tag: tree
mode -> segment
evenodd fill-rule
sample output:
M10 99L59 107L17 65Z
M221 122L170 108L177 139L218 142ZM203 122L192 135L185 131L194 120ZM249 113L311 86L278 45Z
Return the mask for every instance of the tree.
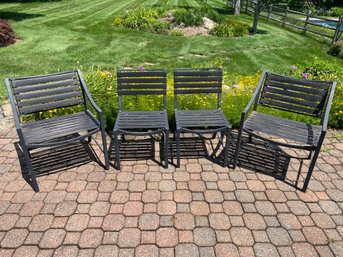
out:
M234 9L235 8L234 14L236 15L240 14L241 8L241 0L236 0L235 3Z
M257 33L257 26L260 14L263 8L268 5L272 3L274 1L270 0L257 0L252 2L254 2L254 19L252 29L252 33L255 34Z

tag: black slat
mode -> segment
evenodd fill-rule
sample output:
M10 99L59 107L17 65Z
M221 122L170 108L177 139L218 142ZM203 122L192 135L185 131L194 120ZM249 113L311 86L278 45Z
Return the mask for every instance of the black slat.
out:
M322 101L323 97L315 95L308 94L304 93L291 91L286 89L282 89L270 87L265 87L264 90L264 92L268 92L276 94L288 96L298 98L304 99L310 101L318 102Z
M79 91L79 86L74 85L72 86L63 87L59 88L50 90L34 91L34 92L23 93L16 95L16 99L19 101L21 100L34 98L37 97L43 97L53 95L55 95Z
M126 89L124 90L135 89L165 89L165 85L161 84L142 84L144 85L139 84L135 85L129 84L127 85L119 84L118 87L119 90Z
M118 94L121 95L162 95L166 94L166 90L118 90Z
M268 106L272 107L277 108L288 111L292 110L292 111L306 114L310 115L317 116L317 111L312 108L306 108L302 106L298 106L290 104L284 102L280 102L269 99L262 99L261 102L262 105Z
M307 93L315 95L321 95L321 96L325 95L326 91L324 90L311 88L309 87L299 86L292 84L287 84L280 82L270 81L266 81L265 84L265 86L274 87L279 88L286 89L294 91Z
M62 80L66 80L75 79L75 73L66 73L64 74L60 74L52 75L42 76L27 78L13 79L13 86L14 88L24 86L26 86L38 84L49 82L59 81Z
M186 77L174 77L174 82L199 82L204 81L202 82L209 81L216 81L220 82L222 81L222 77L220 76L215 76L207 77L209 76L204 77L192 76L188 76Z
M221 83L217 82L219 83L208 83L204 84L194 83L176 83L174 84L174 88L205 88L209 88L213 87L217 88L221 88Z
M42 84L35 85L22 87L14 88L14 92L16 95L21 93L34 91L41 90L54 89L60 87L64 87L78 84L76 80L65 80L63 81L59 81L50 83Z
M81 96L79 91L74 91L76 92L70 92L70 93L54 95L42 98L35 98L27 100L22 101L18 101L18 105L19 107L23 107L35 105L44 104L51 102L53 102L70 99L71 98L79 98L80 102L81 100Z
M272 74L268 74L266 79L268 82L268 80L272 81L290 83L304 86L309 87L325 89L328 89L331 83L326 81L318 81L301 79L289 77L285 77L280 75Z
M298 105L306 107L312 107L315 109L317 109L319 105L320 104L313 101L311 102L304 100L298 99L300 98L287 97L287 95L283 96L284 95L280 95L268 93L263 93L262 98L266 99L277 100L281 102Z
M185 94L202 93L221 93L221 90L219 89L211 89L205 88L207 89L188 89L184 90L180 89L175 89L174 92L176 94Z
M222 71L215 70L215 71L183 71L174 71L174 75L177 76L222 76Z
M82 103L82 102L80 98L76 98L74 99L69 99L52 103L49 103L32 106L19 108L20 113L23 114L27 114L36 112L41 111L54 109L63 107L77 105Z
M121 83L119 84L138 83L142 84L147 83L165 83L166 81L166 79L164 78L159 78L161 77L155 78L148 78L144 77L134 78L129 78L119 77L118 80L118 84Z
M148 76L155 77L166 77L166 75L165 71L131 71L125 72L127 71L122 71L118 73L118 78L127 77L141 77L139 76L146 77L150 77Z

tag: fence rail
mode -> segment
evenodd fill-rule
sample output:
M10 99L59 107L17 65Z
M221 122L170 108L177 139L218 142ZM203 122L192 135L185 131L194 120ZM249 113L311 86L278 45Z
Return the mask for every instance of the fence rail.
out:
M341 36L343 32L343 17L337 20L312 15L311 10L305 13L289 9L290 8L283 8L273 5L269 5L264 7L261 12L260 16L264 18L268 21L270 20L278 23L285 27L287 26L303 31L304 33L308 32L325 37L332 39L332 43L338 41ZM254 14L254 10L255 0L241 0L241 4L242 6L241 10L247 14ZM228 0L228 5L232 5L234 7L236 0Z

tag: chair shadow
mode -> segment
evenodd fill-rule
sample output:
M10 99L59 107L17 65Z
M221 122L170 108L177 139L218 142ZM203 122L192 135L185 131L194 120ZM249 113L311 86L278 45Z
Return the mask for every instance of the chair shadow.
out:
M17 21L21 21L34 18L45 16L42 14L33 14L17 12L8 12L0 11L0 19L12 20Z
M36 150L31 152L31 162L36 175L38 177L59 173L72 168L79 167L94 161L98 163L101 167L103 165L97 156L93 148L88 142L84 141L80 141L75 143L66 145L48 148L45 148L41 150ZM31 185L27 176L25 159L24 159L22 150L18 141L14 145L18 155L21 168L22 176L27 182Z

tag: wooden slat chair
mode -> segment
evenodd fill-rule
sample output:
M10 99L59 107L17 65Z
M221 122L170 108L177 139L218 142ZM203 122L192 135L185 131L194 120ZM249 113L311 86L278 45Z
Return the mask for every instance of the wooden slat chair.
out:
M102 147L98 144L104 153L106 170L109 168L109 164L106 143L106 137L104 125L103 113L95 103L87 89L80 70L36 76L13 78L8 78L4 80L7 88L15 122L16 128L27 167L27 172L25 172L25 178L29 181L36 192L40 190L36 179L36 175L30 159L30 151L34 149L41 148L59 146L74 143L86 139L90 142L93 135L100 131L102 138ZM84 111L59 116L47 119L35 120L24 122L26 115L62 108L74 107L72 106L82 106ZM98 121L89 109L88 100L99 116Z
M115 158L115 168L120 169L120 141L118 137L124 137L125 135L142 136L152 136L158 134L163 134L164 156L165 169L168 167L169 149L169 127L166 106L167 108L167 99L166 95L167 91L166 84L167 86L166 71L163 69L153 69L139 70L117 69L118 99L119 110L115 125L113 129L113 135L109 150L110 153L114 144ZM141 96L143 95L163 95L163 110L157 111L123 111L122 104L122 96Z
M303 160L309 159L310 163L307 175L305 179L302 191L306 191L327 130L328 119L334 93L336 86L336 82L320 81L314 81L283 76L267 72L264 72L261 77L257 88L247 106L242 113L239 133L234 162L234 167L236 167L242 140L242 132L248 133L250 142L253 136L266 142L276 150L279 146L305 150L309 152L309 155L302 158L298 157L301 162L298 178L299 177ZM320 119L320 125L314 125L258 112L258 106L262 106L313 117ZM248 114L254 103L253 111L248 116ZM278 154L287 155L286 153L280 151Z
M224 162L225 168L228 164L228 149L231 127L221 109L222 83L222 69L218 68L183 68L181 69L174 69L174 102L176 126L176 133L175 137L176 141L176 149L177 161L176 166L180 168L180 136L181 132L187 132L196 134L200 136L207 134L216 134L221 132L221 136L219 144L224 146ZM186 94L217 94L217 109L207 110L178 110L178 96ZM226 141L225 146L223 143L223 139L224 133L226 136Z

